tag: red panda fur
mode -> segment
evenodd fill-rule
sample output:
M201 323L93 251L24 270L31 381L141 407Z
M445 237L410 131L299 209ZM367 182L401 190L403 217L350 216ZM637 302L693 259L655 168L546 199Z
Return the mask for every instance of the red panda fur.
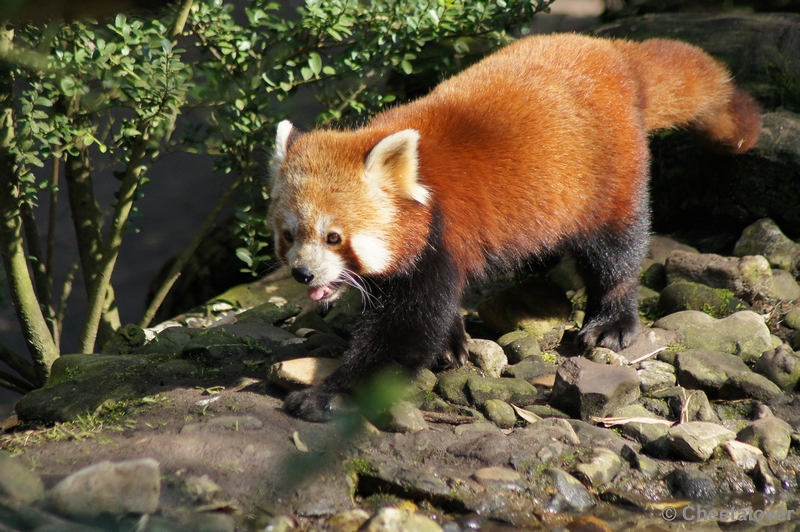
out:
M334 284L316 285L314 279L345 270L375 283L402 281L404 287L388 305L407 304L406 312L430 314L456 312L442 321L444 330L418 332L429 344L457 361L463 358L463 327L457 314L457 302L466 284L496 267L513 267L566 249L577 253L588 280L590 302L581 341L588 348L599 344L616 350L629 344L639 330L634 298L638 272L645 251L649 226L647 183L649 171L648 133L665 128L688 127L733 153L745 152L757 142L761 126L759 107L748 94L734 86L728 69L698 48L681 42L655 38L641 43L562 34L523 38L442 83L422 99L384 111L361 129L296 134L287 121L280 125L273 164L272 221L279 256L290 264L297 279L308 283L314 298L333 297ZM348 389L390 358L413 369L434 364L437 354L412 355L401 334L391 346L374 336L392 336L401 327L377 312L365 320L364 333L356 338L341 369L320 388L295 393L287 398L287 410L310 419L326 419L334 394ZM434 290L427 296L448 301L440 307L401 294L417 290ZM440 286L416 279L421 272L448 281ZM304 256L302 246L314 246Z

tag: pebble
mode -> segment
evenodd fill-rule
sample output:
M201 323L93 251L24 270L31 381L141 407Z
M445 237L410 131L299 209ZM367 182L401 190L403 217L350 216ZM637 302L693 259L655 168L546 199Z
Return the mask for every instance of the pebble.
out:
M480 468L472 475L474 479L483 485L488 486L498 486L507 489L521 489L518 483L522 477L517 471L506 467L496 466Z
M800 299L800 287L792 274L787 271L779 269L773 269L772 272L773 282L772 291L772 295L777 298L789 301Z
M790 310L784 317L783 323L787 326L791 328L796 330L800 330L800 306L796 306Z
M152 514L158 509L161 481L158 461L147 458L114 463L107 461L99 462L69 475L48 492L45 498L45 505L55 512L66 517L95 517L105 514L120 516L130 513L141 514Z
M788 455L789 448L791 444L792 427L786 422L776 417L766 417L752 422L752 423L738 433L736 439L742 442L758 447L764 454L767 458L781 460L785 459Z
M612 366L598 364L581 357L573 357L563 361L558 368L550 402L552 406L576 417L586 420L593 416L605 416L611 411L634 402L640 395L639 379L636 370L630 367Z
M753 255L761 255L767 258L772 266L791 272L796 273L800 264L800 245L794 242L783 234L778 225L768 217L757 221L745 228L734 248L734 255L738 256Z
M497 344L503 349L508 359L509 364L516 364L533 355L541 355L541 350L536 338L524 331L513 331L502 336L497 340Z
M638 469L646 478L655 478L659 473L658 464L650 458L633 450L629 445L624 445L620 453L620 456L629 463L631 467Z
M670 449L678 455L686 459L694 461L704 461L711 457L716 447L724 441L733 440L737 434L717 424L697 421L676 425L670 428L667 436Z
M500 378L503 368L508 365L508 359L502 347L490 340L480 339L470 339L467 343L467 347L470 361L478 367L481 368L487 377Z
M700 349L690 349L677 354L676 359L677 379L681 386L686 388L703 390L709 397L716 398L719 390L730 376L750 372L748 367L741 358L731 354Z
M467 378L465 388L473 404L480 406L490 399L497 399L522 406L530 404L534 402L538 396L538 392L535 387L526 381L520 379L508 378L495 378L473 376Z
M484 411L488 419L501 428L512 428L516 423L516 414L513 408L507 403L503 401L495 399L489 399L483 405Z
M357 532L370 517L370 515L364 509L356 508L338 513L329 518L327 525L331 532Z
M555 365L545 362L540 355L532 354L516 364L505 366L502 376L520 379L528 381L534 379L555 373Z
M409 513L408 511L392 507L383 507L359 530L362 532L443 532L441 526L434 521L422 515Z
M341 364L340 360L326 358L308 357L278 362L269 367L268 375L270 382L286 390L296 390L311 386L317 386Z
M674 386L676 383L676 371L674 366L670 364L656 360L645 360L640 362L637 371L639 378L641 391L646 394L654 391Z
M387 430L394 432L405 433L415 433L429 428L419 408L406 401L399 401L391 406L388 410L388 418L384 424Z

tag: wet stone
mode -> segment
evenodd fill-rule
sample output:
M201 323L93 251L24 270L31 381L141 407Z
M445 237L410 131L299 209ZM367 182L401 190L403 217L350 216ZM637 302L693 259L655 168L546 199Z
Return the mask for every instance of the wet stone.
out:
M719 425L705 422L690 422L674 426L669 429L668 436L669 448L679 456L691 461L704 461L710 458L716 447L725 441L731 440L737 437L735 433Z
M776 417L768 417L754 421L738 433L736 439L742 442L758 447L768 458L782 460L786 458L791 444L791 436L793 431L790 425L786 422Z
M576 478L564 471L558 468L549 468L544 472L552 479L556 489L570 507L576 511L581 512L591 508L595 503L594 498Z
M598 448L594 450L594 454L589 462L578 464L576 467L576 475L586 480L594 487L598 487L603 486L611 482L616 475L621 471L622 464L618 454L606 448Z
M668 476L667 480L674 493L678 494L691 500L709 500L714 499L717 495L717 489L715 483L709 476L698 470L687 468L680 468L675 470Z
M480 339L469 339L467 344L469 359L475 365L483 370L487 377L500 378L503 369L508 363L508 359L502 348L496 343L490 340Z
M47 493L45 500L46 506L56 513L68 517L95 517L105 514L120 516L130 513L141 514L151 514L157 511L161 486L159 464L154 459L140 459L114 463L105 461L94 464L68 476Z
M585 420L592 416L605 416L609 412L635 401L640 395L638 374L633 368L601 365L580 357L573 357L563 361L557 371L550 404L567 413Z

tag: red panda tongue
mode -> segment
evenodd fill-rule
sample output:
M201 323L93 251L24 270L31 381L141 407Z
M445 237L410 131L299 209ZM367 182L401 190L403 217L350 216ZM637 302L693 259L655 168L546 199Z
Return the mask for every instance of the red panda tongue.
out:
M322 286L310 287L308 291L308 295L310 299L314 301L318 301L322 299L326 296L332 291L330 287L326 285Z

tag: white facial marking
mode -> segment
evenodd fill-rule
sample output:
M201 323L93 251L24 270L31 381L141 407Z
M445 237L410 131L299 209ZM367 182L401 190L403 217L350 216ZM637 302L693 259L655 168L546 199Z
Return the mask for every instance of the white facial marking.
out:
M332 225L333 221L333 216L327 215L323 215L318 217L315 224L315 228L318 234L321 238L325 238L328 232L328 228Z
M417 202L427 206L430 201L430 191L418 182L418 154L419 132L413 129L407 129L390 135L381 140L370 152L365 162L365 175L367 182L374 186L381 187L396 191Z
M363 267L362 273L367 274L375 274L383 272L390 266L391 260L391 252L383 241L377 237L370 235L358 234L352 236L350 240L351 247Z

